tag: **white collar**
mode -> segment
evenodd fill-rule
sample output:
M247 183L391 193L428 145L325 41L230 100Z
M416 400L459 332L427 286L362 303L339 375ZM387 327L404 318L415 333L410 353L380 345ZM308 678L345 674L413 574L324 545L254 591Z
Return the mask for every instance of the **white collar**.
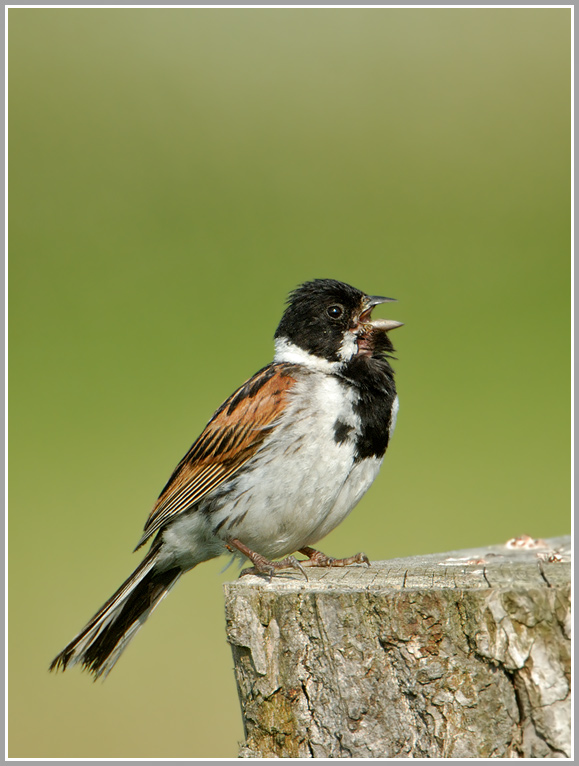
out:
M339 372L344 362L332 362L308 352L291 342L285 337L275 338L275 350L274 363L284 362L304 365L306 367L313 370L330 374Z

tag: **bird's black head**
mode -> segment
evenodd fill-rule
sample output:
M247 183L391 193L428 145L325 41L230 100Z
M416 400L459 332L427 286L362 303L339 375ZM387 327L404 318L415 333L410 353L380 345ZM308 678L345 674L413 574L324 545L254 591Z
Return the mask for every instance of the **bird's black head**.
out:
M276 360L298 361L300 351L331 363L347 362L356 356L369 356L378 355L393 348L385 333L402 324L391 320L371 320L371 311L375 305L393 300L378 296L369 296L354 287L333 279L318 279L301 285L290 294L287 307L275 334L276 344Z

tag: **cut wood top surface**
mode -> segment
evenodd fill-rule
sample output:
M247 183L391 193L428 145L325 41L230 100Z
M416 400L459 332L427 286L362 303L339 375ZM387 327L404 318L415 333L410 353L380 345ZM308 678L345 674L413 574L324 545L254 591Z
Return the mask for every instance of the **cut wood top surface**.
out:
M266 576L247 575L226 584L227 589L254 588L277 592L290 590L315 591L331 590L350 591L368 591L412 589L459 589L564 587L570 583L571 555L571 541L569 535L540 541L524 535L506 543L443 553L371 562L371 566L355 565L342 568L306 568L308 581L300 571L288 569L277 572L271 580Z

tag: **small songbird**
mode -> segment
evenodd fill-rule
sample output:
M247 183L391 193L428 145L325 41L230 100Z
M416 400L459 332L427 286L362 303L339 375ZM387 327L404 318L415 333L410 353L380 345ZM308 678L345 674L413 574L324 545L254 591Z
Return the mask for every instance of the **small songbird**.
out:
M396 422L398 399L388 355L394 350L387 333L403 324L397 321L371 318L372 307L395 299L368 295L344 283L329 279L319 279L302 284L290 294L288 305L275 334L275 360L255 374L222 404L174 471L149 516L137 548L152 540L150 549L138 567L51 664L50 669L64 669L79 662L96 678L109 672L132 637L185 571L229 551L254 565L247 571L271 575L280 568L314 566L343 566L370 562L362 553L343 559L332 559L311 547L344 520L376 478ZM298 551L308 558L298 561L291 554Z

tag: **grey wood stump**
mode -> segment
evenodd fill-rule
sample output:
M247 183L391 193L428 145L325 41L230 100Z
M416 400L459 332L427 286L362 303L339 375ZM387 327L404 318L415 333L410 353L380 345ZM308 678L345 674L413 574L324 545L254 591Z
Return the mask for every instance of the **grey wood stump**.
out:
M570 537L542 541L523 536L504 545L333 569L307 569L308 581L300 572L285 570L270 581L265 577L249 575L225 584L227 637L232 649L246 738L239 755L245 757L570 757Z

